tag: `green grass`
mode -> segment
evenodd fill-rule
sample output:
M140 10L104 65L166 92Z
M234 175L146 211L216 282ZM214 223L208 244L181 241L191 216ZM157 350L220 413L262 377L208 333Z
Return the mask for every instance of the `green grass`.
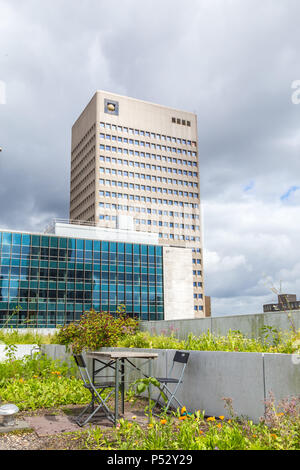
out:
M90 393L83 387L82 380L77 379L75 365L51 359L46 356L42 356L36 354L32 357L28 356L18 360L14 359L13 355L5 361L0 363L0 401L5 403L12 402L18 406L20 410L35 410L41 408L49 408L62 405L87 403L90 398Z
M298 335L291 331L278 331L274 329L266 330L262 331L261 336L255 339L247 337L238 331L229 331L226 336L218 335L213 334L209 331L197 337L191 333L186 340L180 340L175 337L173 332L169 336L165 335L153 336L148 332L139 332L134 335L128 336L118 342L118 347L141 348L174 349L209 351L222 351L245 352L259 352L282 353L293 354L297 349L297 338L299 338L299 331Z
M53 337L53 335L49 334L48 335L36 333L36 332L29 330L7 329L9 330L0 329L0 344L3 343L8 345L15 344L39 344L37 345L46 344L51 344Z

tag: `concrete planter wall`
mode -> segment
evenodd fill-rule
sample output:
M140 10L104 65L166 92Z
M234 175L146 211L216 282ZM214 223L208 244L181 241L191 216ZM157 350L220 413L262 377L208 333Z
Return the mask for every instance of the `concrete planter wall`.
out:
M295 355L262 353L249 353L213 351L190 351L190 357L183 383L177 394L180 401L192 412L199 409L204 410L207 415L216 416L223 415L229 418L229 413L224 407L224 398L231 398L235 413L239 416L246 416L256 422L265 414L265 400L269 398L269 394L273 393L277 401L300 395L300 362ZM145 351L156 351L159 355L153 364L153 376L164 376L170 370L175 350L153 350L145 349ZM67 359L68 355L63 346L51 345L44 345L43 352L56 359ZM137 373L128 370L128 382L131 383L138 378ZM136 366L145 360L135 360ZM115 348L102 348L105 349L117 349Z

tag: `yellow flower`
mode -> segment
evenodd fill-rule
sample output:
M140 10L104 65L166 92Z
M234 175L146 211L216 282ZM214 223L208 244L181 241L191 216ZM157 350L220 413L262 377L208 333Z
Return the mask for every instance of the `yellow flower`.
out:
M149 423L148 426L148 428L152 428L153 427L153 423Z
M224 420L224 416L219 416L219 419Z
M181 408L181 414L186 413L186 407L185 406Z
M208 416L207 421L215 421L215 417L209 417Z
M161 419L160 422L162 424L166 424L167 422L167 420L165 419Z
M136 418L135 414L133 417L132 415L132 419L135 420Z
M220 424L219 422L217 425L218 428L221 428L222 426L221 422Z
M284 415L284 413L282 412L278 413L277 414L278 418L279 417Z
M19 381L20 383L24 383L24 379L22 378L20 378Z

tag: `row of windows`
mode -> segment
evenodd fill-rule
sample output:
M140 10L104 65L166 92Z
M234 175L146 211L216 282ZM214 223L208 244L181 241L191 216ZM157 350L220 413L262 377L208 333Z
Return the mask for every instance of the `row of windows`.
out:
M140 219L136 218L135 220L134 218L134 222L138 224L150 225L162 227L166 227L182 229L189 230L200 230L200 226L196 225L184 224L175 223L171 222L165 222L148 219ZM109 217L111 216L105 216L106 217L104 218ZM98 217L101 218L101 216Z
M100 155L100 161L105 161L114 165L116 164L120 165L131 166L161 171L166 171L165 167L158 166L147 163L136 161L118 158L108 156ZM183 164L189 166L197 167L197 162L193 162L188 160L184 160L168 157L168 158L153 154L147 153L146 152L145 156L154 160L158 160L164 161L170 163L179 164ZM197 176L196 172L191 173L190 171L179 169L177 168L175 173L192 176Z
M128 200L146 202L146 197L133 194L110 192L112 191L107 191L99 190L99 196L101 197L122 198ZM168 194L184 197L194 198L198 199L198 193L195 193L187 191L174 191L169 189L165 192ZM163 204L174 205L178 206L181 201L165 200L153 198L150 202L157 204ZM161 188L151 187L146 186L146 190L154 192Z
M133 177L150 181L156 181L160 183L165 183L179 185L184 185L183 180L173 179L174 178L159 177L159 176L142 173L138 173L130 172L108 167L100 167L98 172L113 175L118 175L122 177ZM168 173L180 173L180 175L193 177L197 177L197 173L195 172L186 171L178 170L174 168L164 168L163 172L164 171ZM152 164L150 170L154 169Z
M177 195L179 194L178 190L174 190L165 188L160 186L158 187L154 187L137 184L129 183L121 181L103 179L99 179L99 185L115 186L127 188L136 190L158 192L166 194L168 193ZM175 180L169 179L172 183L174 180L174 184L178 184L183 186L190 187L198 188L198 183L194 182L188 181ZM157 181L157 179L154 175L154 177L145 178L153 181ZM166 178L159 178L160 182L162 179L166 182L169 180ZM128 177L128 171L127 174ZM127 172L122 172L125 173ZM149 176L151 175L146 175Z
M12 232L0 232L0 248L5 249L6 246L14 246L16 247L22 245L22 249L27 253L41 253L37 248L58 248L71 250L82 250L86 252L92 251L95 253L102 253L107 252L112 253L131 255L135 256L140 255L162 257L162 247L160 246L135 244L119 242L110 242L97 240L81 239L65 238L49 235L28 234Z
M153 139L176 143L186 145L192 146L196 146L196 143L197 142L181 138L172 137L170 136L152 132L136 129L126 127L112 124L108 123L100 122L100 127L128 134L144 136Z
M179 118L172 117L171 120L172 123L174 123L188 126L189 127L191 126L191 122L188 120L183 119Z
M100 134L100 138L105 140L121 142L131 145L154 149L161 151L191 156L197 157L197 152L175 147L166 146L142 141L118 137L105 134ZM126 148L120 147L116 148L115 146L111 146L102 144L100 144L100 149L105 150L132 155L137 155L145 158L145 153L131 150Z
M113 290L111 286L101 286L101 291L83 289L85 288L74 290L75 289L68 290L26 289L20 289L12 287L2 287L0 284L0 301L12 301L18 298L22 301L34 302L34 299L44 299L45 303L49 299L58 299L61 303L62 299L68 300L81 299L109 299L120 302L126 300L126 302L141 302L145 304L149 301L155 301L161 299L162 297L160 293L155 293L155 286L153 286L153 292L144 285L145 291L141 290L139 285L133 290L127 286L126 291L124 286L119 286ZM105 291L104 287L108 287Z
M1 264L0 269L2 280L9 277L9 272L11 276L20 276L21 279L49 278L67 280L71 279L86 280L96 282L99 277L101 271L101 278L108 279L108 271L110 280L117 279L120 281L125 279L126 272L126 279L131 281L137 279L138 283L142 280L147 282L147 279L152 280L151 276L155 274L162 275L162 268L155 265L139 264L104 263L96 265L88 264L83 268L84 263L65 263L65 267L61 267L62 263L57 263L57 267L50 267L54 262L48 261L49 266L45 267L43 262L38 262L34 265L35 260L25 260L30 265L24 266L24 260L17 259L12 258L10 263L9 259L2 260L2 263L7 260L7 264ZM75 264L77 269L69 268ZM81 269L78 265L82 265ZM149 278L147 277L149 273Z
M135 212L142 213L146 213L156 215L166 216L173 217L179 217L183 218L199 220L199 215L197 214L192 214L181 212L173 211L159 210L151 208L141 207L137 206L133 208ZM112 210L128 210L128 206L119 205L115 204L100 202L99 203L99 207L102 208L106 208Z
M102 144L99 145L100 150L122 154L127 155L135 156L145 158L150 158L150 153L146 153L142 151L134 150L121 147L118 147ZM197 153L190 151L186 151L182 149L167 147L168 151L173 153L185 155L192 157L197 157ZM183 164L191 166L191 162L195 166L197 166L197 162L192 162L185 160L180 159L176 159L178 164ZM152 154L152 158L157 160L166 161L167 157L156 154ZM150 148L158 150L163 150L155 145L156 144L151 144Z
M179 234L158 233L159 238L175 240L187 241L200 242L200 237L196 236L188 235L182 235L184 234L177 235Z
M40 309L37 311L29 309L24 311L23 309L18 315L11 316L13 309L9 310L9 315L7 310L1 311L0 309L0 326L24 328L54 328L79 320L83 312L87 311L93 308L97 311L105 311L116 312L117 308L117 305L109 304L101 304L96 306L88 302L83 308L81 304L69 305L70 311L60 311L59 309L60 305L53 306L53 310L44 311ZM143 320L163 320L163 312L158 309L156 310L151 307L149 313L147 308L145 311L143 306L139 309L134 306L130 306L126 312ZM74 310L76 306L79 310Z

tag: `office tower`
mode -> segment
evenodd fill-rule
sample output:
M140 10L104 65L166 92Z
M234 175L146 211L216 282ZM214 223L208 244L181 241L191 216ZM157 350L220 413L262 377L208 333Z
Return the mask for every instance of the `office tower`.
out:
M159 245L192 248L192 269L193 278L194 316L199 317L204 316L204 301L199 179L199 166L197 124L197 116L193 113L180 110L102 91L97 91L72 127L71 171L70 194L70 221L81 221L101 227L158 233Z

